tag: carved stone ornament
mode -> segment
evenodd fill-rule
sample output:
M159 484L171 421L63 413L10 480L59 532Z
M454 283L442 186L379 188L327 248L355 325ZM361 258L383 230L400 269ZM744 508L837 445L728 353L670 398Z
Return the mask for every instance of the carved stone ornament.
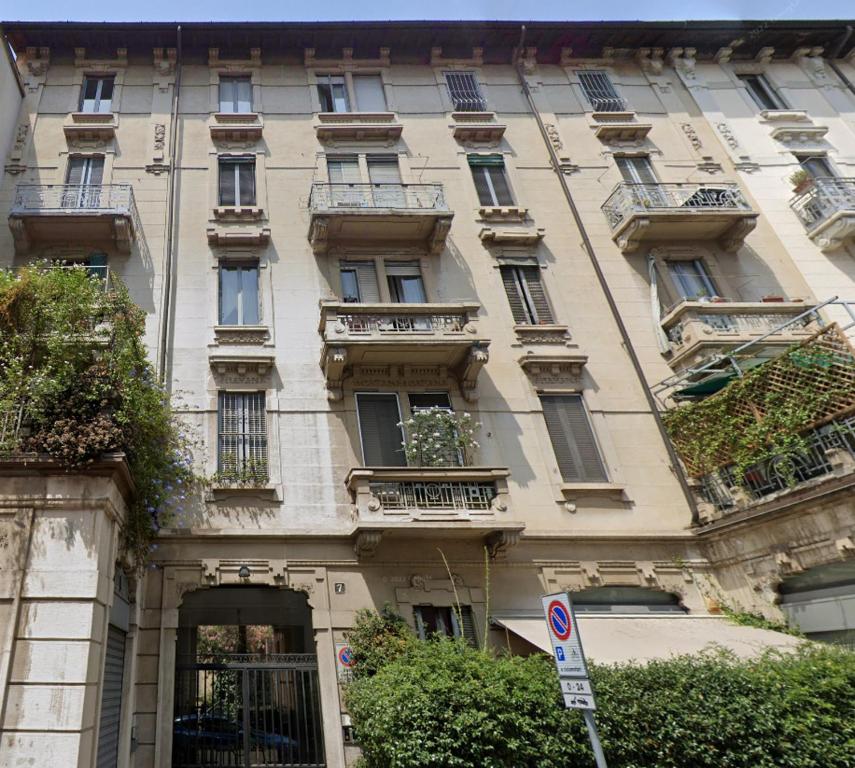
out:
M25 63L27 72L34 77L41 78L45 75L50 64L50 47L27 47L23 58Z
M689 140L694 150L698 152L702 149L702 142L698 135L696 130L692 124L687 122L685 122L680 124L683 132Z
M168 77L175 73L177 58L177 50L174 48L153 48L153 65L157 73L162 76Z
M117 48L115 58L111 59L88 59L86 53L87 49L83 47L74 48L75 57L74 64L75 68L107 70L122 69L128 67L128 59L127 48Z
M557 388L580 389L582 385L582 375L588 356L577 354L527 354L519 359L519 363L536 388L542 389Z
M212 47L208 49L209 56L208 61L209 67L218 69L233 70L249 69L260 68L262 64L261 55L261 48L250 48L249 52L250 54L249 59L244 59L240 60L234 59L220 59L220 49L216 47Z
M556 125L551 123L545 123L544 126L550 141L556 151L560 151L563 149L563 145L559 131Z
M354 552L358 558L369 558L373 556L382 539L382 531L361 531L357 533L354 542Z
M508 530L493 531L486 537L485 542L490 558L495 559L506 554L508 549L518 544L520 537L520 531Z
M738 150L739 144L730 127L726 122L718 122L716 125L716 129L723 138L730 149L734 151Z
M659 46L654 48L640 48L636 54L636 59L644 72L657 76L663 74L664 64L663 56L665 50Z

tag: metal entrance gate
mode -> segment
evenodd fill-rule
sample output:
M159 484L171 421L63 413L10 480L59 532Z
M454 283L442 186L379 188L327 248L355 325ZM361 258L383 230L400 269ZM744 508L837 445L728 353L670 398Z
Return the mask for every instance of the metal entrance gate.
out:
M176 667L175 709L173 729L173 768L325 768L324 751L316 655L307 654L224 654L187 663L178 663Z

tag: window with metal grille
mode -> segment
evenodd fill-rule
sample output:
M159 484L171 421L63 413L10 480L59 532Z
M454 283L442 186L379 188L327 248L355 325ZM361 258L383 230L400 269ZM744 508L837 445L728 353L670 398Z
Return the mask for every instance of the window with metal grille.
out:
M582 399L581 395L541 395L540 398L548 431L562 478L566 482L606 482L608 478Z
M317 84L318 94L322 112L335 112L342 113L350 110L346 84L344 76L336 75L319 75L317 78Z
M221 77L219 83L219 108L221 113L252 113L252 90L251 77Z
M218 471L225 475L266 480L268 473L267 431L266 419L265 396L263 392L240 393L236 392L220 392L219 397L218 420Z
M736 76L745 85L752 99L759 108L766 110L786 109L787 106L781 97L762 74L744 74Z
M231 264L219 268L219 320L221 325L257 325L259 321L259 303L258 280L259 272L257 263L235 265Z
M501 155L469 155L467 159L472 173L480 204L489 207L514 205L514 201L506 177L504 161Z
M256 206L255 165L255 158L246 158L224 158L219 161L219 206Z
M487 107L477 82L476 73L464 71L453 71L444 73L448 90L455 111L468 112L486 111Z
M595 112L621 112L627 109L626 101L618 95L607 73L601 70L586 70L577 72L583 92Z
M535 265L529 266L517 266L505 265L500 268L503 282L515 323L523 325L550 324L554 322L552 313L541 278L539 267Z
M112 99L114 87L114 77L85 76L82 87L79 108L82 113L108 113L112 111Z
M468 605L459 605L459 616L456 608L427 605L414 606L414 617L419 637L424 640L437 635L448 637L463 637L470 646L477 646L477 638L472 608Z

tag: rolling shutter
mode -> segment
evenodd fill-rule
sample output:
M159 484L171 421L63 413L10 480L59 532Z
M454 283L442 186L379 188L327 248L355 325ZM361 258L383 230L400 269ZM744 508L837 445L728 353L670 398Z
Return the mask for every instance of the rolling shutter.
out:
M562 477L565 482L606 482L608 478L580 395L542 395L540 399L543 407L545 421Z
M369 393L357 393L356 398L363 453L363 462L365 466L406 466L406 458L401 443L403 438L401 429L398 425L401 420L397 397L393 394Z
M111 624L108 629L105 667L103 681L97 760L97 768L117 768L119 733L121 715L122 691L126 634L119 628Z
M368 261L342 261L340 266L342 270L349 270L355 272L359 291L359 300L363 303L380 303L380 297L375 266L374 262Z
M343 158L329 159L327 163L329 182L335 184L340 183L353 184L362 182L357 158L345 157Z
M353 82L357 104L357 110L361 112L382 112L386 111L386 102L381 77L378 75L353 75Z

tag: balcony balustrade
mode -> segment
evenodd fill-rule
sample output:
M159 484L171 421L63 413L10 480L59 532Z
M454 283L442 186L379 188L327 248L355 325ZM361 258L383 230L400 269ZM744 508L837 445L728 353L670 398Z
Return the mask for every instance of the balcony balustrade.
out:
M382 536L404 535L422 537L436 536L446 538L482 538L493 555L518 541L524 524L510 520L510 501L508 487L508 468L476 466L472 467L385 467L353 468L345 481L356 507L357 525L356 549L359 555L371 554Z
M89 185L38 185L22 184L17 186L9 217L9 224L14 240L17 254L27 254L35 244L75 243L83 241L110 244L123 253L129 253L134 239L139 231L139 219L131 184Z
M758 214L753 212L738 186L732 183L723 183L712 185L673 183L640 184L624 182L617 185L602 207L612 232L613 239L624 253L634 252L643 241L661 241L718 239L724 250L731 252L738 250L743 244L745 236L755 227Z
M457 378L465 397L473 399L478 374L488 359L489 342L479 334L477 322L478 303L423 304L363 304L322 301L319 331L323 338L322 364L332 399L339 399L342 395L342 380L355 369L368 367L389 371L390 366L413 367L438 369Z
M790 206L805 227L810 238L825 252L835 250L855 237L855 178L839 178L827 177L814 179L812 185L792 200Z
M314 183L312 189L309 206L310 212L309 239L315 253L325 253L331 243L362 243L375 242L409 244L424 244L431 253L439 253L443 250L453 215L446 204L442 184L428 184Z
M683 301L670 310L662 319L661 324L669 340L672 352L671 365L677 367L697 364L713 355L768 334L763 345L791 345L807 339L818 330L815 316L798 317L810 309L801 302L715 302Z

